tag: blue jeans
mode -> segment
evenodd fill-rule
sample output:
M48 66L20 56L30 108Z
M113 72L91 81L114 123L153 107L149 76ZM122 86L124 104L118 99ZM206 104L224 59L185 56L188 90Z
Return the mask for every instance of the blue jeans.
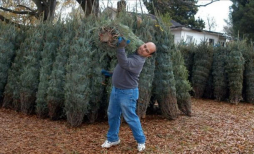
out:
M136 105L139 94L138 88L132 89L128 89L124 90L113 87L112 90L110 97L110 100L108 108L108 113L107 111L108 117L109 129L107 135L107 140L111 142L114 142L119 140L119 136L118 135L120 126L121 114L123 114L123 116L126 122L127 122L131 129L135 139L138 143L145 143L146 138L145 138L141 125L140 120L136 113Z

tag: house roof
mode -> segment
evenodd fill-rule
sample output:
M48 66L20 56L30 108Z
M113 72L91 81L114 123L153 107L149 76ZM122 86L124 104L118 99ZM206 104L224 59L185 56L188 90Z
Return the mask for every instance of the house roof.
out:
M170 21L172 24L171 28L172 27L183 27L185 26L179 23L174 20L170 19L172 20Z

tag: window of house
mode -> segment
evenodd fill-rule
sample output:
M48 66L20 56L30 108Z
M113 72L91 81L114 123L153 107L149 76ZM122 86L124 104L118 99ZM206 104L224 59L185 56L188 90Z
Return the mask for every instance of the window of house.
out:
M214 45L214 39L209 39L209 45Z
M192 42L193 36L191 36L187 35L186 42L188 44Z

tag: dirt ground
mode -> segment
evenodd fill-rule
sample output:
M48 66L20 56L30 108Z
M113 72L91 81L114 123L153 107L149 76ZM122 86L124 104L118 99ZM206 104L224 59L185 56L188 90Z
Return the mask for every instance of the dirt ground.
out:
M238 105L234 105L224 102L218 102L210 100L192 99L192 106L193 116L191 117L180 115L177 120L171 121L167 120L159 115L148 115L146 119L142 119L142 124L147 140L146 144L147 148L143 153L152 153L161 154L165 153L169 154L180 153L182 154L187 153L203 154L216 153L220 154L227 153L239 153L254 154L254 105L250 104L242 103ZM37 153L63 153L70 154L85 153L89 154L110 153L114 154L125 153L138 153L137 149L137 145L127 124L122 123L119 134L121 141L120 145L107 149L102 149L101 144L105 141L108 125L106 121L92 124L88 124L84 123L80 128L69 128L66 121L52 121L48 119L40 119L35 116L37 115L29 116L14 111L1 108L0 111L0 153L20 153L24 154Z

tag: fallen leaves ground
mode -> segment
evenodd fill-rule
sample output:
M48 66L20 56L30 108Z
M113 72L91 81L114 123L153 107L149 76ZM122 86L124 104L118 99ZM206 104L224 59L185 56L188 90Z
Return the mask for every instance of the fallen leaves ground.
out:
M210 100L192 99L193 117L188 117L181 115L177 120L171 121L165 119L161 116L157 115L149 115L146 119L142 119L142 124L147 140L146 145L147 147L145 153L198 153L203 154L216 153L220 154L227 153L243 153L250 154L254 153L254 105L242 103L238 105L234 105L224 102L218 102ZM65 121L51 121L48 119L40 119L35 116L28 116L14 111L1 108L0 111L0 153L66 153L70 154L83 153L139 153L136 149L136 143L132 135L131 131L126 123L122 124L120 130L120 137L121 141L120 145L107 149L103 149L99 146L104 142L108 127L107 122L103 122L91 124L84 123L80 128L70 128Z

